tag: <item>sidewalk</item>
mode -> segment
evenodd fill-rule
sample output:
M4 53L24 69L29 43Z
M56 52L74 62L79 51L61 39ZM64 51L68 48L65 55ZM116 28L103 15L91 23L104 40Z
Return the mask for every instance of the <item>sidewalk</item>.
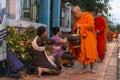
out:
M95 68L97 72L97 74L92 74L89 72L90 73L78 74L78 73L82 68L82 66L78 63L80 62L76 61L73 67L64 67L61 74L60 75L56 75L52 76L54 75L51 75L47 76L49 75L44 76L41 78L37 78L37 75L33 74L32 76L31 74L29 80L117 80L117 44L114 42L110 42L112 43L108 43L107 46L107 50L105 59L103 63L97 63L95 64ZM0 79L1 80L16 80L14 79L10 79L6 78L8 79L2 78L4 79ZM24 79L19 79L22 80ZM89 66L88 67L89 69Z
M97 74L86 73L84 74L78 74L78 73L82 68L83 67L79 64L80 63L76 61L74 66L71 68L67 67L66 69L66 67L64 68L62 73L60 75L56 76L42 76L44 77L40 79L35 77L37 76L35 75L31 75L29 80L117 80L117 54L116 50L117 52L117 47L115 42L111 42L113 43L108 43L107 46L106 59L105 57L104 63L97 63L95 67L97 71Z

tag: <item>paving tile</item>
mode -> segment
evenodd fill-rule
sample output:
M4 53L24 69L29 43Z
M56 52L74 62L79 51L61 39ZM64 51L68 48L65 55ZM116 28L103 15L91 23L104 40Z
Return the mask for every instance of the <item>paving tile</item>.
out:
M111 66L110 65L107 69L107 72L111 72L116 73L117 71L117 67Z
M104 80L104 77L98 77L97 80Z
M111 58L109 65L110 66L117 66L117 58Z
M105 76L104 80L117 80L117 77L111 76Z

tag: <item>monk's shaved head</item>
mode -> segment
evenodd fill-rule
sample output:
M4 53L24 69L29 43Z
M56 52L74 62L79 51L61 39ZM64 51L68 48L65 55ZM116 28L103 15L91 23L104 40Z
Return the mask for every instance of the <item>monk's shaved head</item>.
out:
M73 7L72 11L80 11L81 10L79 6L74 6L76 7Z
M102 16L102 13L98 12L97 14L98 16Z
M80 17L82 13L82 12L79 6L74 6L76 7L73 7L72 11L74 15L76 18L80 18Z

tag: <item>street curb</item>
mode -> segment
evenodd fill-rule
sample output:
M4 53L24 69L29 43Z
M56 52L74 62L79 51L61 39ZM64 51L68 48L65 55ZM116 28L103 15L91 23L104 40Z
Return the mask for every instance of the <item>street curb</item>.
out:
M117 80L120 80L120 41L118 41L117 44Z

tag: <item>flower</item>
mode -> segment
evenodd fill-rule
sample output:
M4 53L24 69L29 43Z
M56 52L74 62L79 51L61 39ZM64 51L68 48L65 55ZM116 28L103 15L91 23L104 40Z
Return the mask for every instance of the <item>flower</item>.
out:
M24 46L24 43L22 42L21 41L19 45L22 47Z

